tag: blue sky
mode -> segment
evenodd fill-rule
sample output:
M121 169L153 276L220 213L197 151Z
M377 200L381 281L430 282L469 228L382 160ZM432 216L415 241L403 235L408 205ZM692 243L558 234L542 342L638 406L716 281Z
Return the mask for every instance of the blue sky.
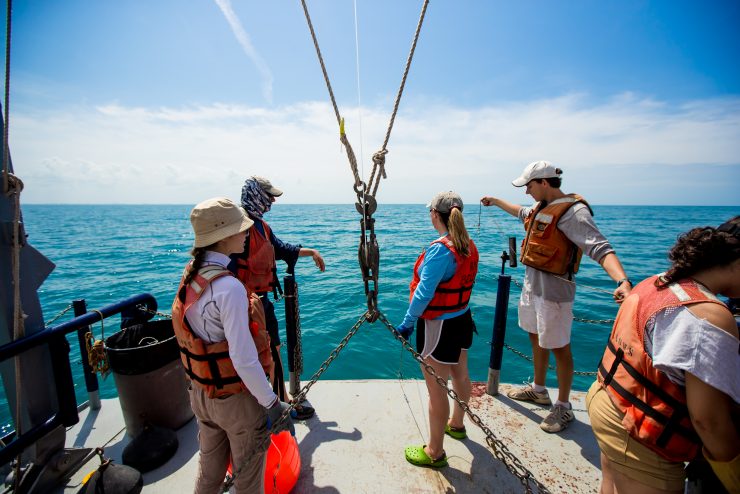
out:
M431 1L388 148L387 179L381 182L377 199L382 203L421 203L440 190L455 189L470 203L485 194L525 203L529 200L510 183L528 162L546 158L564 169L564 191L581 193L594 204L666 204L739 205L740 169L740 4L736 1L530 1L440 1ZM285 190L285 203L348 203L354 200L352 173L338 140L336 121L299 1L174 0L82 1L14 1L11 65L10 146L16 172L26 184L22 201L33 203L194 203L215 194L237 198L245 177L263 174ZM347 133L367 178L372 154L382 143L422 2L405 0L356 0L358 31L353 1L307 1Z

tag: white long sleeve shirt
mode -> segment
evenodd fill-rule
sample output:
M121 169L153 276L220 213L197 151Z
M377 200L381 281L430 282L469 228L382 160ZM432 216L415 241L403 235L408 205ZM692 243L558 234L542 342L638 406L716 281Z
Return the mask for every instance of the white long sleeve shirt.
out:
M257 350L249 330L248 302L246 290L240 281L232 276L223 276L213 281L196 302L187 310L185 315L195 335L209 343L215 343L226 340L229 347L229 354L235 369L241 379L252 394L262 406L269 408L278 399L269 384L258 358ZM203 265L218 265L226 268L230 260L228 256L207 250Z

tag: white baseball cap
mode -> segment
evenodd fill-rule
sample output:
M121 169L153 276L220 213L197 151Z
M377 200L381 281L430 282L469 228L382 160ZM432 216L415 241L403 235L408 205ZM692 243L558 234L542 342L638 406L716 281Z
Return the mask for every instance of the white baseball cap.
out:
M540 161L532 162L525 168L521 176L512 181L512 184L517 187L521 187L526 185L531 181L537 179L555 178L560 176L563 171L555 167L550 161Z

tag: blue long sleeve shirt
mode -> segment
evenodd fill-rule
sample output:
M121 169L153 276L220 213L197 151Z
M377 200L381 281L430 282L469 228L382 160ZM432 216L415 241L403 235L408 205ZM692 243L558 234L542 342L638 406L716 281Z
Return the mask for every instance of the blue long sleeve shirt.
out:
M436 289L440 282L448 281L455 273L457 266L454 254L441 243L434 243L427 250L423 261L419 269L420 280L402 323L404 327L412 326L422 314L432 299ZM445 313L435 319L449 319L465 313L469 308L465 308L455 312Z

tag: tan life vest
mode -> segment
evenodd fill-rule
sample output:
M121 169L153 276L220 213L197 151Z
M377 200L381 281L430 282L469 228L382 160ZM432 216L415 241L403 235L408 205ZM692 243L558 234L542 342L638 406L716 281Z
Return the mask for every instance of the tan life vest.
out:
M606 349L598 368L598 381L606 389L613 403L624 415L622 422L628 433L642 444L671 461L689 461L697 455L700 445L700 440L692 425L686 403L685 388L674 383L661 371L653 367L652 359L644 348L644 329L650 318L664 309L702 302L716 303L725 306L713 294L692 280L686 279L661 287L655 285L658 276L653 276L635 286L630 295L621 305Z
M582 250L567 238L557 227L560 218L575 204L584 203L593 217L593 212L587 202L580 196L576 194L569 194L564 197L555 200L540 209L540 204L533 208L525 219L524 226L526 233L522 242L520 259L523 264L539 270L558 275L571 275L577 273L582 255Z
M249 320L250 332L256 346L259 360L265 374L271 376L275 366L270 347L270 338L266 326L266 318L263 306L259 296L254 293L249 293Z

